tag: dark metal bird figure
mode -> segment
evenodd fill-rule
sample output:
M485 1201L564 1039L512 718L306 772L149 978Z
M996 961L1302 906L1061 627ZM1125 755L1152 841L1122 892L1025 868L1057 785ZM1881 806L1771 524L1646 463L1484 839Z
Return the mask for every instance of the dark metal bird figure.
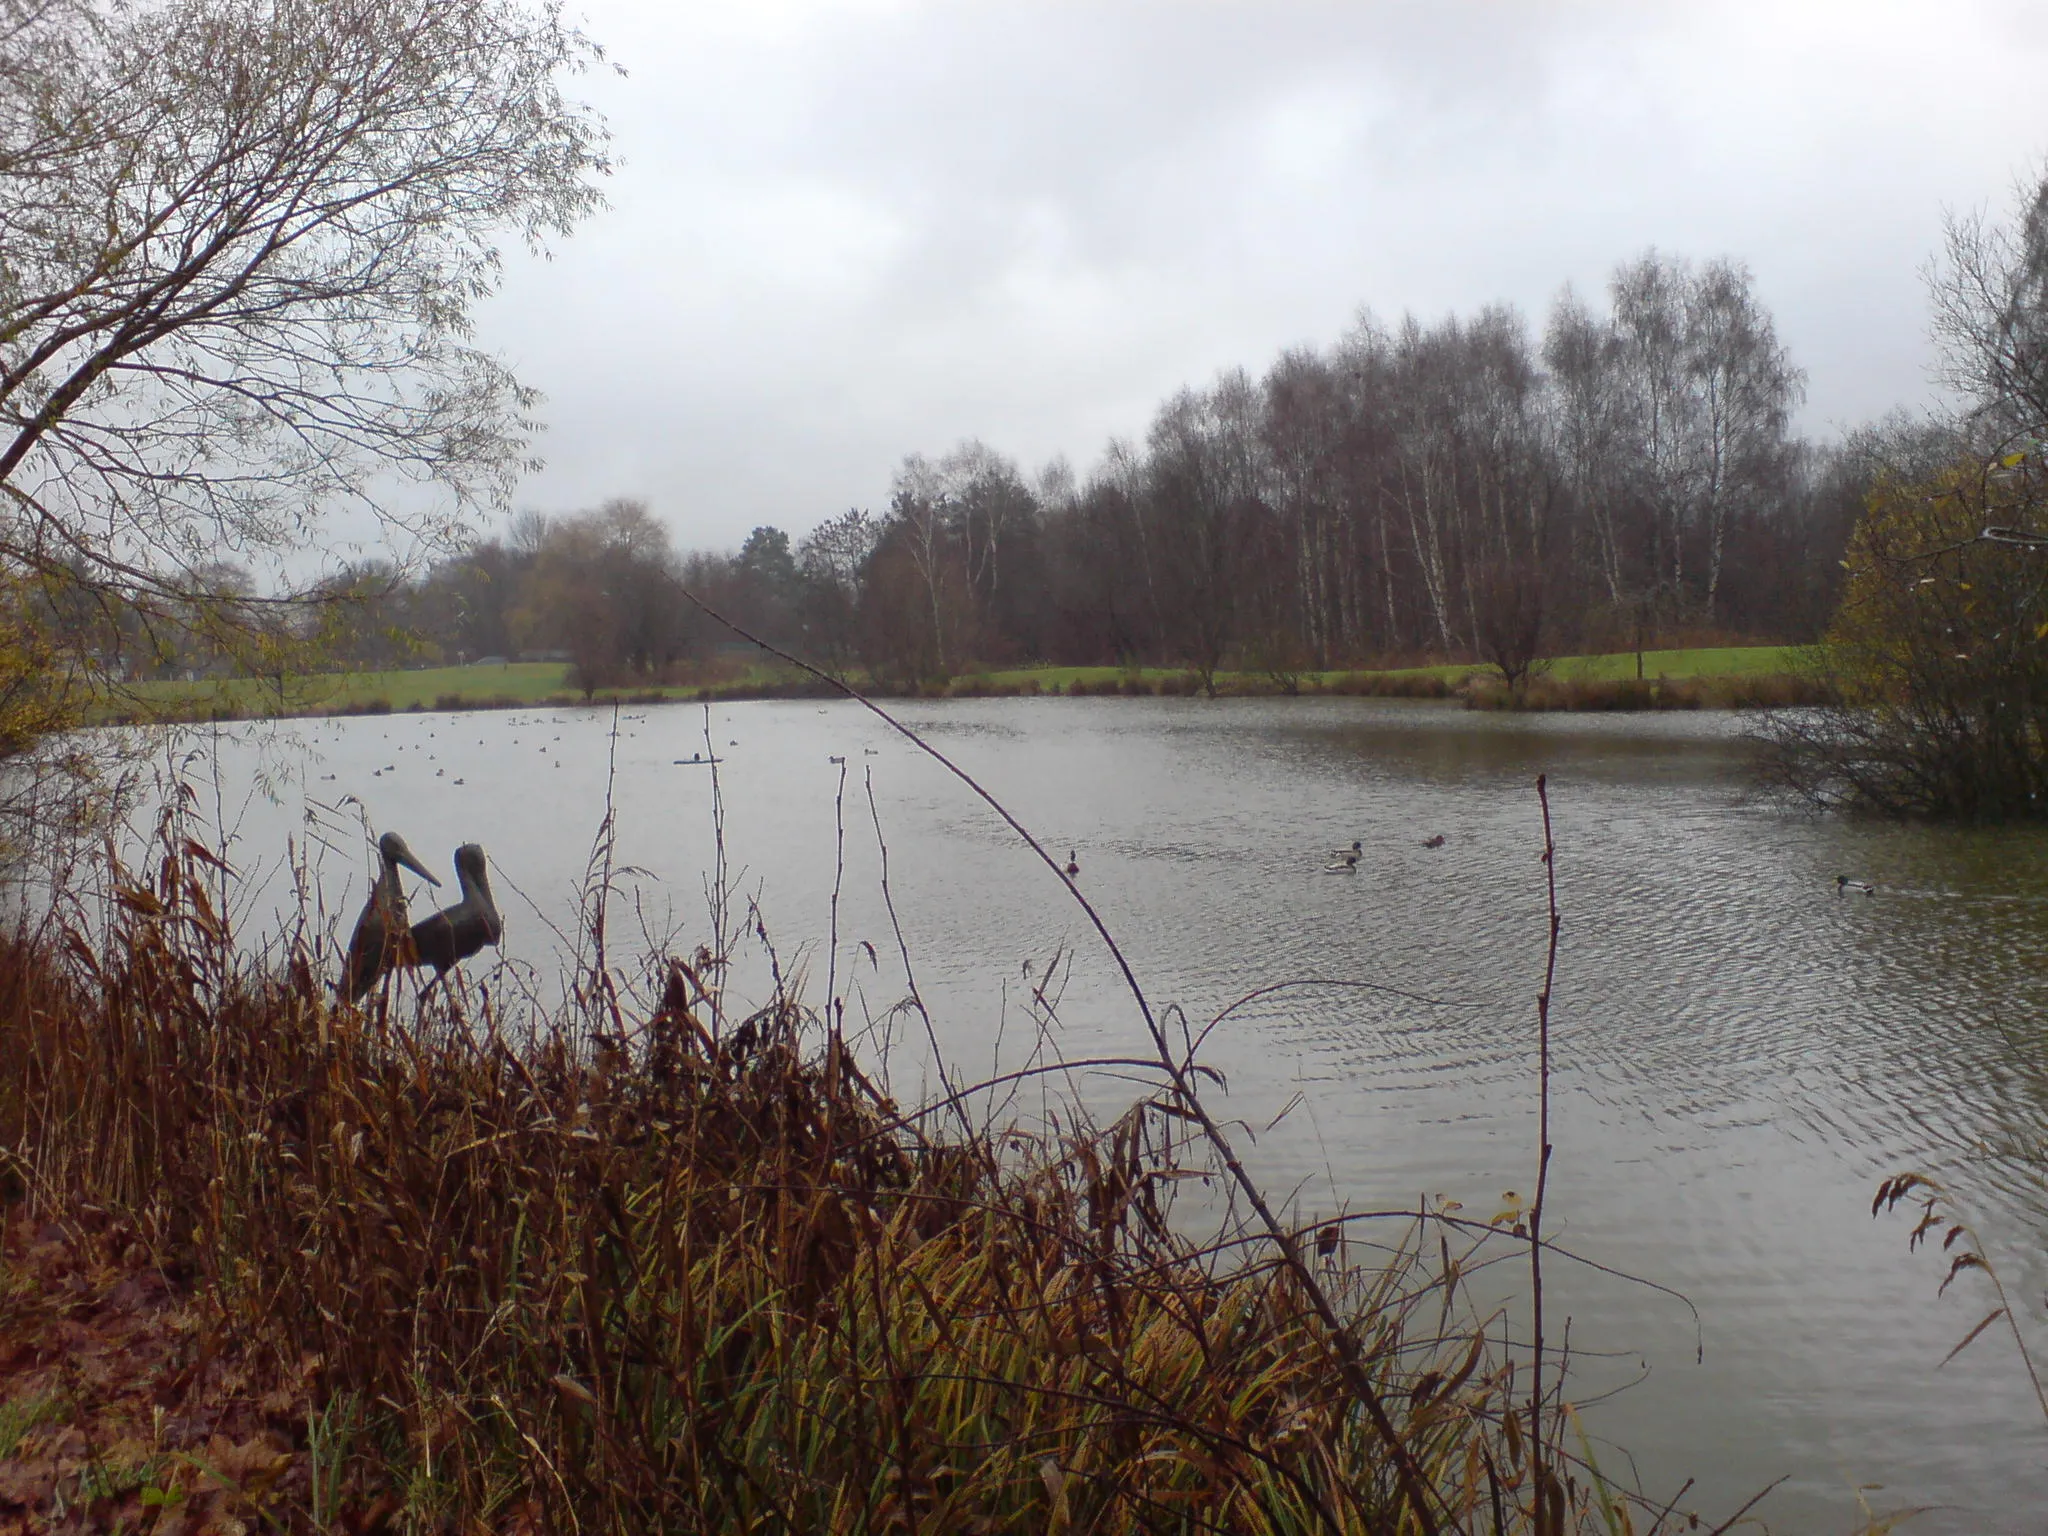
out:
M439 978L458 962L498 943L503 931L502 918L494 903L487 878L485 850L477 843L459 846L453 860L463 899L412 926L411 942L420 962L433 965Z
M399 833L387 832L378 841L382 869L358 920L349 946L342 988L351 1001L361 1001L385 972L404 962L401 953L408 941L408 913L398 871L402 864L436 886L440 883L415 857Z

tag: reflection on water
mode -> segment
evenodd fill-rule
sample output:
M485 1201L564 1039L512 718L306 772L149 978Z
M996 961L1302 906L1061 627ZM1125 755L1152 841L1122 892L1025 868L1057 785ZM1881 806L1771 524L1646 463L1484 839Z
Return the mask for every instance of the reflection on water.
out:
M1532 1179L1534 1012L1544 933L1536 773L1551 779L1564 922L1554 1020L1557 1087L1551 1221L1564 1242L1604 1264L1682 1290L1699 1310L1586 1268L1559 1276L1581 1397L1636 1383L1588 1413L1591 1430L1629 1450L1648 1489L1668 1498L1686 1476L1719 1516L1782 1475L1764 1509L1777 1529L1844 1529L1857 1506L1937 1505L1916 1531L2034 1530L2048 1502L2047 1438L2018 1363L1994 1332L1940 1372L1935 1365L1991 1304L1965 1278L1938 1302L1939 1257L1906 1255L1904 1221L1870 1219L1875 1180L1906 1165L1937 1172L1960 1190L2040 1342L2048 1211L2033 1155L2048 1098L2048 859L2042 834L1869 826L1796 818L1746 798L1739 723L1722 716L1504 716L1385 701L1014 700L912 706L905 714L1065 856L1128 950L1151 996L1203 1021L1255 987L1290 979L1375 980L1433 1001L1334 987L1291 990L1240 1012L1212 1037L1206 1056L1230 1078L1229 1112L1260 1132L1251 1161L1304 1209L1401 1205L1441 1194L1480 1211ZM1023 970L1070 946L1058 1045L1072 1056L1136 1044L1134 1010L1060 884L963 788L854 706L803 702L652 710L613 721L605 712L397 716L235 731L219 749L223 799L259 914L290 896L280 865L288 836L337 840L316 871L328 912L352 911L367 870L347 809L320 810L350 793L438 865L463 840L488 845L514 963L546 967L576 920L574 894L610 793L627 874L613 919L650 934L701 938L713 839L711 770L679 759L716 746L728 847L741 884L816 993L831 968L854 1016L884 1014L906 990L879 887L878 817L903 936L948 1048L967 1070L1017 1064ZM839 954L823 954L844 818ZM294 767L272 800L245 790L264 762ZM1356 875L1324 873L1329 848L1365 845ZM1837 896L1837 873L1876 883L1877 897Z

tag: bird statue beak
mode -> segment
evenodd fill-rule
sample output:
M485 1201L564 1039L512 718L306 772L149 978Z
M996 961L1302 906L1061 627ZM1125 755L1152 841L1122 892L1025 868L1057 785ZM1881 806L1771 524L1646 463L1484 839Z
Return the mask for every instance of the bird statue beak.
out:
M396 856L397 861L423 878L432 886L439 887L441 882L413 856L409 848L401 848Z

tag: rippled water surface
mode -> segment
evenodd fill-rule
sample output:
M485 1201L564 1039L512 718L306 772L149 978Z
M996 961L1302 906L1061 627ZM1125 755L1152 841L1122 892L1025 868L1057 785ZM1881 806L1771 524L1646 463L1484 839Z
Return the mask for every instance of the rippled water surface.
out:
M1799 819L1746 798L1740 721L1719 715L1511 717L1384 701L1045 700L934 703L905 714L1065 857L1122 942L1150 994L1202 1022L1254 987L1305 978L1380 982L1435 1001L1329 987L1283 992L1225 1022L1205 1053L1229 1078L1228 1112L1260 1131L1253 1161L1263 1179L1311 1211L1453 1198L1484 1214L1533 1180L1535 999L1545 938L1537 773L1549 775L1564 918L1556 994L1552 1228L1575 1251L1682 1292L1695 1307L1585 1268L1554 1274L1582 1399L1625 1388L1587 1411L1604 1464L1631 1452L1646 1488L1721 1517L1777 1478L1760 1510L1777 1530L1846 1530L1859 1507L1933 1506L1914 1531L2040 1531L2048 1504L2048 1435L2010 1342L1992 1331L1942 1370L1937 1362L1993 1304L1971 1275L1936 1300L1942 1260L1906 1252L1906 1220L1870 1217L1876 1180L1909 1165L1939 1172L1960 1190L2019 1306L2039 1325L2048 1283L2040 1145L2048 1090L2048 844L2036 833L1904 829ZM884 1013L906 990L879 883L878 817L904 943L951 1054L969 1069L1016 1063L1028 1045L1019 989L1065 944L1062 1047L1072 1055L1141 1045L1135 1015L1102 950L1058 882L973 795L855 706L801 702L719 706L711 715L728 854L790 968L804 968L814 999L834 974L852 1016ZM706 750L705 716L674 706L613 719L608 712L418 715L236 729L218 748L220 797L259 917L290 896L281 865L288 836L310 841L327 910L352 915L366 876L348 793L440 869L460 840L489 846L514 963L553 967L611 786L623 876L613 927L701 939L714 844L711 770L674 761ZM835 866L836 755L847 758L840 944L826 954ZM1359 838L1366 852L1355 876L1323 873L1324 851ZM1874 898L1836 896L1840 872L1877 883Z

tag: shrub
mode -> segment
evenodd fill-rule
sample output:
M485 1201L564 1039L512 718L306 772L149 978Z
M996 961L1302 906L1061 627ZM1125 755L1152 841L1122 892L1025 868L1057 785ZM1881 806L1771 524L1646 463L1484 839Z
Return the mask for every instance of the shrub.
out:
M1352 671L1335 675L1325 686L1326 691L1342 695L1423 699L1440 699L1448 697L1452 691L1450 682L1435 674Z
M1825 648L1813 654L1811 684L1825 699L1816 709L1776 714L1761 732L1771 747L1765 771L1774 781L1813 802L1895 815L1990 820L2048 815L2048 625L2040 612L2041 552L2003 541L2028 534L1979 537L1987 529L2038 529L2048 511L2048 468L2036 447L1985 461L1964 459L1926 480L1881 479L1871 493L1848 550L1846 588Z

